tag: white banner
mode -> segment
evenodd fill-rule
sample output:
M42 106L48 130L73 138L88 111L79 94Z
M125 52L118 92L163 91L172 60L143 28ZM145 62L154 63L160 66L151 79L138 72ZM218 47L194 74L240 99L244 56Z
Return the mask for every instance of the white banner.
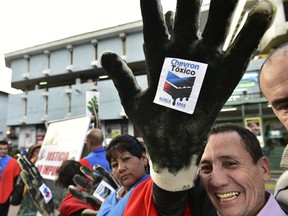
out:
M90 122L90 116L86 116L82 117L59 121L50 123L42 145L40 150L38 159L35 165L37 167L43 178L53 180L57 179L57 169L61 166L62 162L69 159L80 160L85 141L86 134L89 128Z

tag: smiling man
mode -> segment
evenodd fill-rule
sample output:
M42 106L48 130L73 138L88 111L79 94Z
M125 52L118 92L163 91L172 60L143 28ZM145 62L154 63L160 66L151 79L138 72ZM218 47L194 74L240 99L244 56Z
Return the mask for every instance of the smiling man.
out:
M270 164L269 159L263 156L259 142L254 134L249 130L237 125L228 123L220 125L214 127L209 138L200 162L200 175L201 181L211 201L216 208L219 215L226 216L243 216L286 215L281 208L273 196L270 192L265 191L265 181L270 180Z
M287 62L288 54L288 43L285 43L276 49L266 60L262 66L259 76L259 84L262 92L265 97L270 104L275 114L287 130L288 128L288 87L288 60ZM280 167L286 170L279 178L279 180L277 181L274 194L275 194L277 200L285 211L288 212L288 198L287 200L288 192L288 143L283 152L282 158L280 163Z

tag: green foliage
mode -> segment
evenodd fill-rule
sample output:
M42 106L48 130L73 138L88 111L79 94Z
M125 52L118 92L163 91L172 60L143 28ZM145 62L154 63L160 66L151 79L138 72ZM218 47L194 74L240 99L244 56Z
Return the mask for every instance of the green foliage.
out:
M88 103L87 107L88 109L92 114L93 115L97 116L99 107L97 98L96 97L95 95Z

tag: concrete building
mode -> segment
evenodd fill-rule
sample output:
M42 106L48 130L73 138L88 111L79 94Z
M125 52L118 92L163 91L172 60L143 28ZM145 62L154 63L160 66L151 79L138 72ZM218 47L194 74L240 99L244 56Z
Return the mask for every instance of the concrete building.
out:
M1 106L0 113L0 140L3 140L7 138L6 135L6 131L8 131L9 127L7 127L7 117L8 99L8 93L1 91L0 92L0 108Z
M19 147L27 148L34 143L42 141L46 131L45 122L73 117L87 115L87 96L99 92L99 116L102 122L101 126L105 133L106 139L111 139L115 134L124 133L139 135L126 115L120 103L118 94L113 84L101 66L99 61L102 51L111 50L123 57L135 74L140 86L145 89L147 85L143 48L142 20L97 31L82 34L5 54L6 66L12 69L12 87L23 90L22 94L9 95L8 102L7 126L19 132ZM243 124L245 118L254 117L259 117L265 137L273 137L281 140L284 128L277 119L258 88L258 72L266 56L271 50L288 41L288 0L274 0L277 7L277 13L274 23L264 36L256 56L250 63L247 69L246 75L236 89L219 116L218 122L232 121ZM245 21L249 11L256 0L240 1L234 14L229 34L223 48L227 48L235 37ZM202 7L201 15L200 30L203 30L207 17L209 4Z

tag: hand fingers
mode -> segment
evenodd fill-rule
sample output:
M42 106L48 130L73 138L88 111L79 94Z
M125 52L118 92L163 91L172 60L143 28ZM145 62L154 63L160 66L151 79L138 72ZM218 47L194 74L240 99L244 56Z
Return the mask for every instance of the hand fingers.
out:
M21 170L25 170L28 171L29 169L29 163L27 163L27 162L21 154L17 154L18 159L17 160L19 165L21 169Z
M272 2L267 0L263 0L258 2L250 12L246 22L236 38L230 48L226 51L227 59L226 59L228 64L230 62L231 66L229 66L235 70L238 68L244 68L243 65L247 65L247 57L251 55L258 46L259 42L266 31L268 29L274 18L275 12L275 7ZM237 59L237 61L233 61L233 59Z
M68 189L72 196L88 204L95 206L99 208L101 206L102 202L92 195L91 195L86 192L80 190L75 187L76 186L70 185L68 188Z
M20 174L23 181L28 188L31 188L33 184L32 183L32 177L29 172L28 172L24 170L20 172Z
M31 161L25 156L23 156L19 154L17 154L18 160L17 158L18 163L23 171L24 170L25 170L30 173L31 177L37 179L39 181L43 180L42 179L42 177L39 171Z
M146 47L149 47L149 49L154 49L156 50L164 46L164 45L168 40L169 36L168 34L168 30L165 24L162 8L160 1L161 0L142 0L140 1L143 24L143 30L144 42Z
M81 216L95 216L96 215L97 216L98 211L97 211L90 209L86 209L81 212Z
M83 188L89 192L91 195L95 190L96 188L99 183L97 184L93 182L89 182L89 180L88 179L77 174L73 178L74 183L79 186Z
M85 166L81 166L83 167L80 167L81 172L87 176L85 177L87 177L94 182L93 183L93 184L97 184L102 181L102 176L100 176L92 170L89 168Z
M178 0L177 3L175 19L173 33L171 38L172 42L177 41L183 44L189 44L198 39L197 33L198 35L199 21L199 14L201 5L199 0Z
M96 165L92 168L95 170L100 173L104 180L111 186L115 189L117 189L119 186L116 181L111 175L111 174L102 167L100 165Z
M125 107L125 105L129 103L134 96L141 93L141 89L136 80L131 70L127 65L117 54L109 52L106 52L102 54L101 59L101 64L106 71L112 79L116 88L117 88L119 95L120 96L122 105Z
M168 30L169 34L172 35L174 26L174 15L176 14L171 11L168 11L165 15L165 20Z
M230 19L234 11L237 1L238 0L228 0L230 1L222 0L212 0L210 3L209 16L202 35L205 46L219 47L223 44L226 37L226 34L229 29Z

